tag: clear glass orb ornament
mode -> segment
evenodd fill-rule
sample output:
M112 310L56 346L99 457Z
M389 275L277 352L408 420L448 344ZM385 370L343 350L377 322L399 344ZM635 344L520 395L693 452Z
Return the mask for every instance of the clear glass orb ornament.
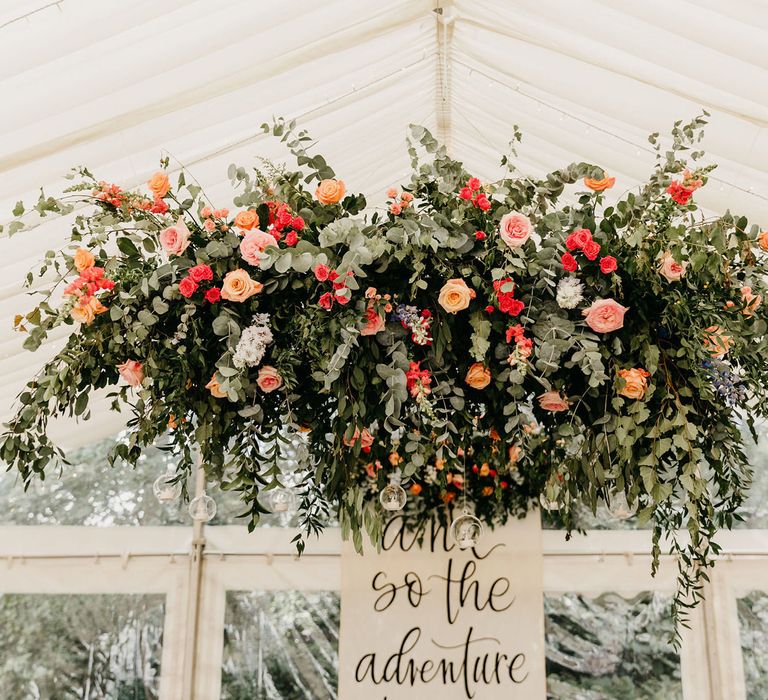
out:
M211 520L215 517L217 510L217 506L214 499L204 492L189 502L189 514L194 520L207 522Z
M380 502L383 508L388 511L393 512L402 510L407 501L407 494L400 484L400 479L393 477L388 485L382 489L379 496Z
M451 534L454 540L460 549L469 549L476 546L483 532L483 526L479 519L473 515L465 512L458 516L452 523L450 529Z
M182 485L181 480L176 480L177 476L174 472L170 471L163 474L156 479L153 484L153 492L156 498L161 503L166 504L178 500L182 492Z
M286 513L296 511L296 495L293 489L287 488L279 487L270 491L267 497L268 505L273 513Z
M610 494L607 505L610 513L614 518L621 520L626 520L634 516L637 512L636 503L630 506L624 491L615 491Z

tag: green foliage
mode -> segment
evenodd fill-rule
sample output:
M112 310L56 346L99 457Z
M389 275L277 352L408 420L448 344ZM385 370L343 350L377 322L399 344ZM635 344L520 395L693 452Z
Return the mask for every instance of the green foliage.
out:
M706 182L712 166L695 167L705 115L675 126L667 149L653 136L659 162L646 184L606 207L603 194L577 186L575 204L562 204L561 195L584 178L601 179L605 173L594 164L575 163L535 180L516 174L514 143L501 181L481 185L422 126L411 127L408 148L414 172L386 215L364 216L365 198L337 188L339 202L321 205L308 183L334 178L334 172L295 123L279 119L263 128L284 142L297 161L299 171L264 163L253 172L231 166L236 206L256 213L261 228L277 234L253 265L241 256L238 218L213 210L199 186L187 183L183 173L165 198L167 213L147 196L98 182L83 168L63 198L41 197L29 211L38 217L71 212L76 203L93 205L74 219L70 246L47 253L38 271L47 285L38 306L15 320L29 350L36 350L56 327L84 321L21 394L18 411L0 440L0 455L28 484L66 462L45 434L50 417L65 414L88 418L91 391L110 386L115 409L128 404L133 413L128 436L111 451L110 463L135 465L145 447L166 433L184 474L199 449L208 474L242 497L249 527L256 527L265 511L258 495L282 485L280 463L288 444L299 437L303 448L299 548L322 529L334 503L343 532L362 548L363 532L377 542L383 518L377 495L397 470L411 494L406 512L415 524L429 517L450 518L452 507L465 504L490 525L524 513L543 499L557 502L567 528L579 503L594 511L619 491L654 529L653 557L670 550L680 561L679 593L673 604L679 619L695 604L718 549L714 535L737 520L751 479L736 415L743 411L749 426L766 413L767 321L763 305L765 258L755 247L759 230L738 215L704 218L690 195ZM105 310L89 319L81 307L93 293L74 284L60 307L51 303L61 283L76 278L76 249L89 249L114 287L93 292ZM239 269L264 287L244 301L207 301L204 293ZM604 334L585 322L584 313L597 299L612 299L627 308L622 326ZM511 248L498 233L502 218L514 212L529 217L534 234ZM562 259L570 233L585 228L600 254L574 251L579 268L566 273ZM162 253L160 233L181 218L189 231L189 246L178 255ZM144 379L135 390L120 383L117 367L129 359L142 363ZM179 285L196 265L209 265L212 276L185 298ZM439 297L449 279L466 283L465 305L454 309ZM241 356L259 324L271 333L250 365ZM676 281L659 274L665 255L688 266ZM625 370L645 370L643 385L632 394ZM272 392L262 382L262 371L279 373L282 384ZM544 391L560 397L562 411L549 411ZM602 272L600 259L616 258L617 270ZM713 332L726 347L713 359ZM35 226L17 219L8 230ZM670 195L691 186L687 198Z

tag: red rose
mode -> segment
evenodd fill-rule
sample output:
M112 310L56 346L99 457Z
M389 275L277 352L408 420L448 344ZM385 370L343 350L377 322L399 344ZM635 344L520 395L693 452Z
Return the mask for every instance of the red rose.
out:
M474 200L474 205L483 211L488 211L491 207L491 203L485 194L479 194Z
M292 247L296 245L299 239L297 233L294 231L289 231L285 238L285 242L286 246Z
M347 296L337 294L335 298L337 302L341 305L345 305L349 303L351 299Z
M302 217L297 216L293 218L291 225L296 231L300 231L304 229L305 223Z
M475 177L468 179L467 186L470 190L475 191L480 189L481 183L479 179Z
M475 238L480 241L485 240L486 236L485 232L478 230L475 234Z
M332 282L334 282L339 277L339 273L335 270L331 270L328 275L328 279Z
M207 264L199 264L189 269L188 273L194 282L198 283L202 281L209 281L213 280L213 271Z
M605 274L609 274L617 270L617 262L614 256L606 256L601 258L600 262L600 266L601 272Z
M319 298L318 303L321 307L329 311L333 305L334 299L333 295L329 292L326 292Z
M677 181L673 181L669 186L667 190L673 200L681 205L686 205L690 199L694 192L694 189L688 188Z
M522 312L526 305L521 301L516 299L512 299L508 305L507 313L513 316L518 316Z
M601 246L596 242L591 240L585 244L582 250L584 254L589 260L594 261L600 253Z
M485 311L488 313L492 313L494 311L494 307L493 305L489 305L485 307Z
M463 187L459 192L459 197L462 199L466 200L470 200L472 197L472 190L468 187Z
M584 228L575 230L566 238L566 247L570 250L582 249L584 246L592 240L592 233L587 229Z
M321 282L327 281L329 279L330 269L325 265L319 262L314 269L314 273L317 280Z
M216 287L212 287L206 291L205 296L205 300L211 303L215 303L221 300L221 292L220 288Z
M564 270L570 272L575 272L578 268L578 264L575 258L571 254L566 252L562 255L561 260Z
M198 284L190 277L184 277L179 284L179 291L184 297L189 298L196 292L198 288Z

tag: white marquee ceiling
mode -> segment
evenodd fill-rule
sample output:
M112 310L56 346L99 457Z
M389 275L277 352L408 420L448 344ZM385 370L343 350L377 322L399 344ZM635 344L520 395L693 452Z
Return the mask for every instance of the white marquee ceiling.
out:
M5 220L16 199L29 199L41 184L52 192L63 186L62 176L71 165L85 164L100 177L132 186L145 181L163 154L188 167L217 205L230 205L226 168L232 161L247 166L258 156L284 159L277 144L259 135L259 124L275 115L295 117L318 139L318 146L350 188L364 192L374 204L383 202L383 189L407 176L404 135L409 121L431 127L478 177L492 179L515 123L525 132L518 166L534 176L579 159L596 162L618 177L617 195L644 179L654 161L645 137L652 131L667 131L676 119L693 117L702 107L713 113L704 147L721 166L698 200L712 211L730 208L768 225L768 53L768 4L760 1L574 0L344 0L273 2L246 0L135 0L127 4L89 0L15 0L0 7L0 87L5 100L0 116L0 219ZM14 396L45 357L24 352L11 328L13 316L32 306L19 284L28 269L66 235L66 222L49 220L31 231L0 241L0 259L5 270L0 281L0 416L7 418ZM121 418L99 413L87 438L114 431ZM60 346L61 339L50 342L48 354Z

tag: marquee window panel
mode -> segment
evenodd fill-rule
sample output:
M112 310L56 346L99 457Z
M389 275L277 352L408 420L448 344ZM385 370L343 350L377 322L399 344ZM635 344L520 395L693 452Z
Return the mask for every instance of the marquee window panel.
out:
M165 596L136 594L110 595L1 594L0 599L0 697L18 700L37 700L41 698L87 698L91 700L159 700L165 608Z
M737 603L740 637L747 700L761 700L768 697L768 592L762 591L751 591L745 596L738 598Z

